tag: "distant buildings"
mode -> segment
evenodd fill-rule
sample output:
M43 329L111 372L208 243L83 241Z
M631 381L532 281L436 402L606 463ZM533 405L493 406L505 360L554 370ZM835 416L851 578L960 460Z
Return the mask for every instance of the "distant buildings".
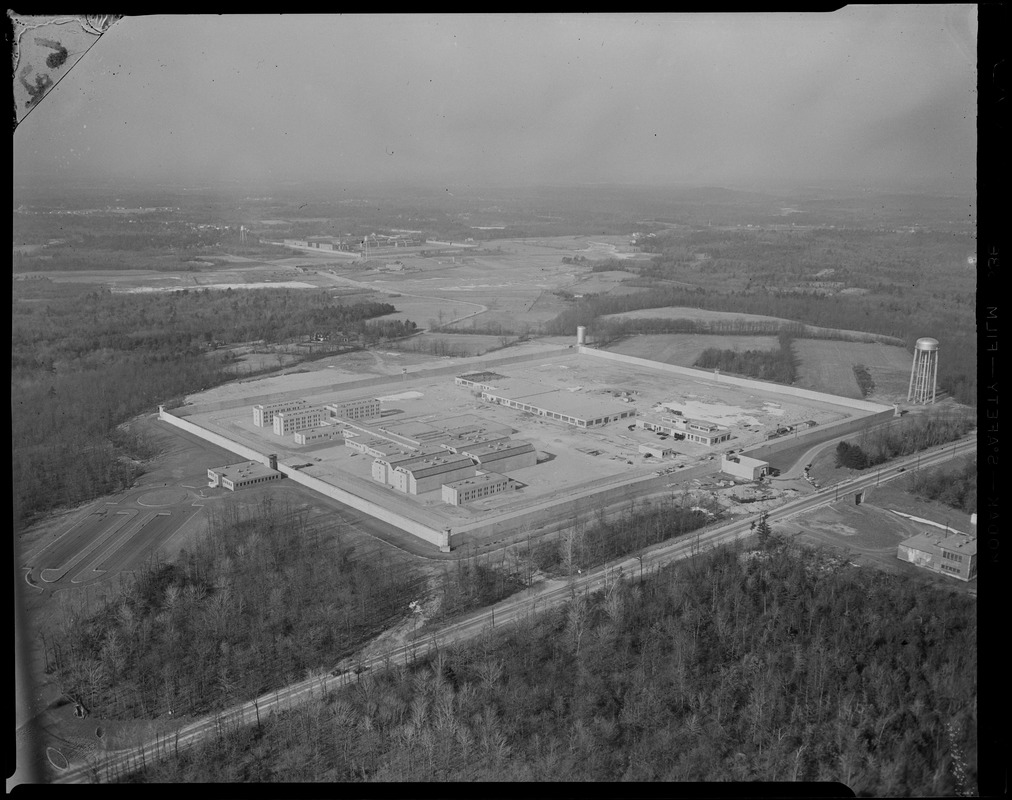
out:
M977 540L975 535L946 530L920 533L900 543L897 552L897 557L914 565L962 580L968 581L976 577L977 569Z

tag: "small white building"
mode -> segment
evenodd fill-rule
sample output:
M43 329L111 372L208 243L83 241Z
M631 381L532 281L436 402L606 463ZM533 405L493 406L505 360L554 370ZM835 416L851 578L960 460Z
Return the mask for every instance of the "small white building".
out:
M295 431L294 438L295 443L300 445L313 444L327 441L338 440L343 443L342 429L336 426L328 426L324 427Z
M673 448L662 445L648 444L641 444L637 447L640 454L647 455L658 458L662 458L669 457L677 453Z
M242 463L207 469L210 489L220 487L233 491L250 486L278 480L284 477L281 473L255 461L250 461Z
M738 454L732 455L722 455L721 471L732 476L749 480L757 480L769 473L769 466L768 462L763 461Z

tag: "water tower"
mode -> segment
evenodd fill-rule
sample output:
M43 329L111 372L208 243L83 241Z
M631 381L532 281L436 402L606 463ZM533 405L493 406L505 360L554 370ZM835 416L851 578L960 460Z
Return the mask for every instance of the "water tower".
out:
M908 393L908 402L919 404L934 403L935 399L937 379L938 341L933 338L924 337L918 339L915 344L914 356Z

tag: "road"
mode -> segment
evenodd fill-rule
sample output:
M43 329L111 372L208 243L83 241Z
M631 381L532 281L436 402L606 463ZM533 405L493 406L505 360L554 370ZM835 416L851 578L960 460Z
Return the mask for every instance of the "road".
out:
M640 554L620 559L565 580L551 580L446 625L407 644L395 647L376 657L362 660L353 668L320 674L261 696L252 701L193 722L168 735L129 750L108 753L71 766L56 778L56 783L77 783L113 780L159 758L196 743L223 730L255 723L266 714L292 708L314 696L320 697L355 682L360 673L390 665L405 665L446 645L478 636L490 627L500 627L560 605L579 593L592 593L619 579L636 579L707 549L751 536L751 519L742 519L653 547ZM770 525L852 496L863 489L894 479L912 468L927 468L975 451L976 439L957 442L907 457L787 503L768 514Z

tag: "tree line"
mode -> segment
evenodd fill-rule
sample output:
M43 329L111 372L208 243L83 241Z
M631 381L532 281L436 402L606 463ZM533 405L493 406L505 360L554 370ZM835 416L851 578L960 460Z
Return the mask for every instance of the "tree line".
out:
M820 551L781 545L755 553L729 544L636 582L614 580L596 594L575 594L565 607L526 618L467 643L445 647L417 664L361 674L356 684L252 726L221 731L216 741L180 752L123 779L130 782L345 781L840 781L862 796L973 795L976 791L976 621L973 601L906 577L858 571Z
M751 284L747 287L726 289L718 282L709 288L678 287L650 280L642 292L619 295L594 295L573 299L569 307L541 327L547 335L570 335L579 326L585 326L592 335L607 338L634 332L680 332L676 324L665 320L601 320L607 315L653 308L675 306L776 317L818 327L879 334L904 342L911 351L916 340L928 332L940 341L939 387L961 403L971 405L976 403L976 360L977 346L973 305L962 305L952 302L953 293L937 292L930 297L912 298L908 300L881 292L860 296L795 294L782 292L775 286Z
M858 440L840 441L835 452L835 465L860 470L879 465L893 458L907 455L959 439L976 427L976 418L974 413L962 413L938 412L905 417L886 425L877 427L863 432Z
M797 369L799 362L792 349L793 336L785 331L778 335L778 348L770 350L756 350L752 349L741 351L728 349L708 348L701 353L694 366L704 369L719 369L720 371L790 385L797 379Z

